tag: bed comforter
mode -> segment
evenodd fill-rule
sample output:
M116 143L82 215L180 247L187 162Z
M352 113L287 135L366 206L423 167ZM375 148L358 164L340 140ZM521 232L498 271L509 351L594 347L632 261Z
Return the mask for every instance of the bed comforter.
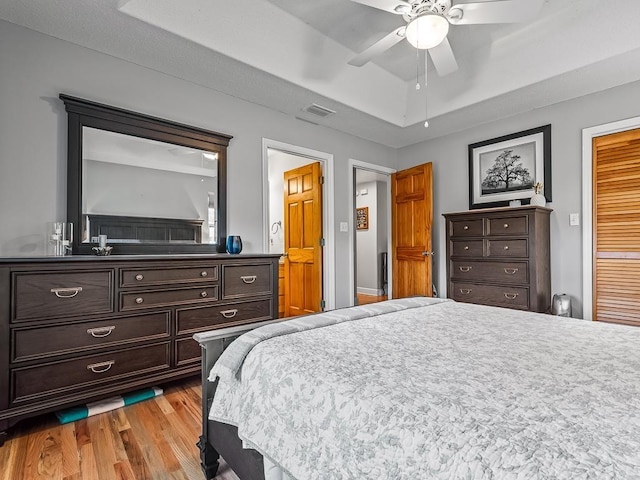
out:
M372 317L363 317L361 307L330 312L334 320L318 319L319 328L312 328L313 320L296 319L297 325L256 331L225 352L211 372L210 380L221 377L209 418L238 426L240 438L299 480L434 479L640 479L640 328L636 328L431 299L407 299L366 307Z

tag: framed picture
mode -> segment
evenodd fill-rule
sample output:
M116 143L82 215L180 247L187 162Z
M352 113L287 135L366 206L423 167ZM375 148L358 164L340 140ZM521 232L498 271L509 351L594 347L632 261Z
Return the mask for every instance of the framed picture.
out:
M511 200L520 200L522 204L528 204L534 193L533 186L538 182L543 184L543 193L547 201L551 202L551 124L469 145L469 209L507 206Z
M360 208L356 208L356 230L368 230L368 207L362 207Z

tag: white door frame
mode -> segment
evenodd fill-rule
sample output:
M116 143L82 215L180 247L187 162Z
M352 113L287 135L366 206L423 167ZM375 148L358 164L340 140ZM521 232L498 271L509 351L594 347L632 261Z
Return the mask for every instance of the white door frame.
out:
M628 119L582 129L582 182L583 240L582 244L583 268L583 318L587 320L593 320L593 203L593 176L592 172L593 166L593 138L640 128L640 116Z
M388 231L387 246L388 257L387 264L387 270L388 274L387 289L388 299L392 299L392 285L393 277L391 265L392 249L392 225L391 218L392 212L391 207L392 203L391 192L391 174L396 173L395 169L353 159L348 159L348 186L349 198L348 202L350 215L348 217L349 241L349 250L348 254L349 262L349 293L350 305L354 305L355 293L355 223L354 219L355 213L355 204L354 199L355 195L354 186L355 169L361 169L379 173L388 177L386 182L387 198L387 233Z
M335 237L334 214L334 155L274 140L262 138L262 147L263 205L263 248L265 252L269 252L269 193L268 170L268 148L291 154L308 158L321 163L324 178L323 193L323 234L325 241L325 245L323 249L323 298L325 302L325 310L331 310L335 308Z

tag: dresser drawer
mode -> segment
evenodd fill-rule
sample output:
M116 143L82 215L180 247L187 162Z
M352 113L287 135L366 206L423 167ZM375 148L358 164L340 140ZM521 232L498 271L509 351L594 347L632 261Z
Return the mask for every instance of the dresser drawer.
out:
M202 353L200 344L190 337L186 338L180 339L175 342L176 358L176 366L180 366L192 363L200 362Z
M223 272L223 289L222 298L226 299L259 294L271 294L272 290L271 279L272 281L272 274L271 265L260 264L262 265L244 265L222 266Z
M451 252L453 256L464 257L483 257L483 240L455 240L451 242Z
M487 235L493 236L494 235L524 235L528 234L528 217L526 216L516 216L496 218L490 218L488 221L488 230Z
M160 371L170 369L170 342L153 345L82 357L75 359L26 368L13 369L11 377L12 385L12 404L38 400L47 395L62 395L72 391L83 390L96 385L137 375L147 374L153 371Z
M473 236L482 236L484 233L484 226L483 219L479 218L480 219L460 220L451 220L451 227L450 231L452 236L456 237Z
M273 318L273 307L271 298L266 299L207 307L197 308L179 309L177 312L177 334L191 334L208 329L219 328L240 324L265 320Z
M213 266L195 267L163 268L151 269L150 268L134 269L122 269L120 279L122 287L162 285L180 283L207 282L218 281L218 265Z
M13 294L12 317L14 321L23 321L61 317L65 318L92 314L109 313L113 311L112 292L112 284L113 272L109 270L99 271L31 273L16 273L13 279Z
M467 261L451 261L451 271L450 273L452 280L461 281L471 281L496 282L510 284L524 284L528 283L528 262L489 262Z
M450 297L457 301L513 308L525 310L529 309L529 289L524 287L496 286L481 285L468 283L454 282L451 285Z
M218 285L213 286L201 287L176 288L168 290L143 291L120 293L120 310L123 311L138 309L196 303L209 303L218 300Z
M487 240L487 257L499 257L503 258L514 257L528 257L528 241L525 239L516 239L512 240Z
M169 337L171 333L169 312L150 314L95 321L36 328L22 329L13 329L13 342L12 361L21 361L39 358L50 355L73 353L108 346L118 346L132 342L156 340Z

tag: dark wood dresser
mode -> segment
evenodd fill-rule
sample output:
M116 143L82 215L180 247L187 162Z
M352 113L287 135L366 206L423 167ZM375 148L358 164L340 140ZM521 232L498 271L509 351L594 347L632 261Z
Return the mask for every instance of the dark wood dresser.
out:
M535 206L524 206L509 208L496 208L444 214L446 222L447 262L447 296L457 301L541 312L549 312L551 303L550 268L550 208Z
M0 259L0 445L6 438L8 429L21 419L79 404L102 399L119 393L200 373L201 348L192 337L194 333L220 328L264 322L278 317L278 255L212 255L93 256L47 257L26 259Z

